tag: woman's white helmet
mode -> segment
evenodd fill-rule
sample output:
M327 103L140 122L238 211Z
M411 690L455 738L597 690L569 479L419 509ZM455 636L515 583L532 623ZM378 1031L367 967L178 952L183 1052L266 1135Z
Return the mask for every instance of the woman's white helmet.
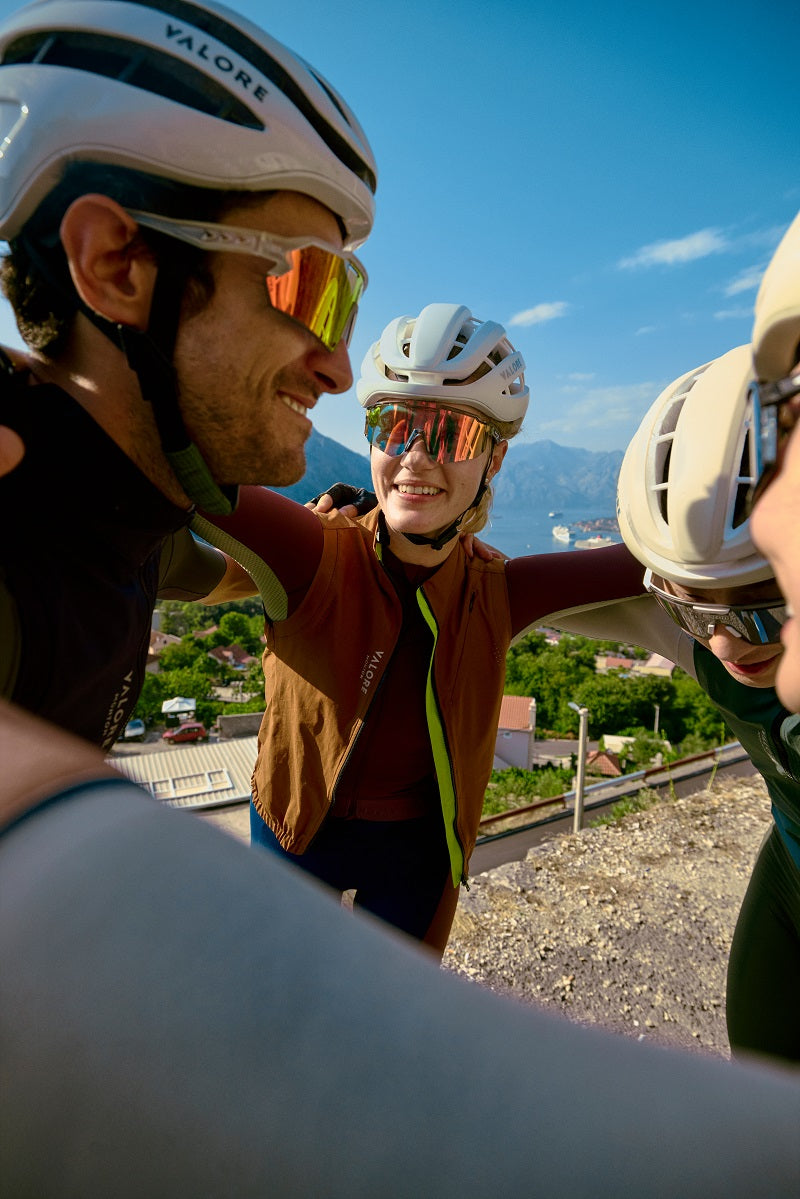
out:
M480 322L466 306L436 302L425 307L416 318L405 316L394 319L365 355L357 388L359 403L366 408L385 400L433 399L470 407L499 422L521 422L528 408L529 390L524 380L525 364L521 353L512 346L503 327L495 322Z
M784 235L762 279L756 301L752 345L754 368L757 379L763 382L772 382L790 375L797 361L800 347L800 214L798 214Z
M668 386L651 406L626 451L619 475L617 505L620 531L631 553L656 574L691 590L745 585L772 577L772 568L753 544L744 502L753 478L753 434L748 415L747 392L753 377L750 346L740 346L711 362L685 374Z
M312 67L258 27L222 5L203 0L155 0L147 3L101 0L38 0L0 22L0 238L12 240L61 178L68 163L82 161L128 168L191 187L252 192L282 189L308 194L331 209L341 220L349 248L360 244L369 234L374 217L375 163L363 131L344 101Z

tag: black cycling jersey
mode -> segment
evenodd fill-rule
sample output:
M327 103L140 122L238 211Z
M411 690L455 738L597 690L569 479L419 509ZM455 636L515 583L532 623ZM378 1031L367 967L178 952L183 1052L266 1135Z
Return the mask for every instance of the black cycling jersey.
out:
M191 514L171 504L76 401L54 385L31 384L28 371L17 371L4 356L0 364L0 422L19 432L27 449L21 464L0 481L3 528L0 556L0 693L28 709L104 747L110 746L123 728L137 700L145 670L153 609L159 584L159 563L165 538L187 524Z
M720 711L766 783L772 803L773 816L779 832L796 866L800 869L800 715L788 711L781 703L774 688L756 688L746 687L732 678L723 665L707 648L695 641L694 658L697 680Z

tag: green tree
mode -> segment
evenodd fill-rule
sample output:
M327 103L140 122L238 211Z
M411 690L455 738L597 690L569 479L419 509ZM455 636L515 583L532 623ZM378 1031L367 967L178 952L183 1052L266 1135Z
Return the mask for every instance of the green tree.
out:
M263 619L260 623L261 627L254 634L253 619L245 614L237 611L228 611L221 618L219 622L219 634L222 638L221 644L226 646L233 645L239 645L251 654L259 654L261 647L260 638L263 627Z
M204 669L206 662L210 664L207 654L207 647L204 640L197 640L193 635L183 637L180 643L166 646L159 656L159 672L168 672L181 669L190 669L196 665Z
M134 714L142 718L148 726L166 723L161 709L164 701L179 696L195 699L197 717L205 723L213 721L223 705L214 699L212 681L204 670L193 666L154 674L146 674L142 690Z
M656 734L652 730L642 727L629 731L628 735L633 735L634 739L630 745L626 746L620 757L624 759L627 768L631 767L635 770L645 769L651 766L657 754L661 754L663 762L675 756L674 752L670 754L667 744Z
M216 623L212 609L200 603L162 600L157 606L160 630L166 633L182 637L193 632L211 627Z

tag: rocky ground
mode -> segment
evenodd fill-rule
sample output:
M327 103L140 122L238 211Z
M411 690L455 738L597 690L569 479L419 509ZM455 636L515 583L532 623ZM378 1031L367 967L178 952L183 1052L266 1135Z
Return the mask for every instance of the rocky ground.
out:
M444 962L445 967L491 988L561 1012L579 1022L599 1024L635 1037L729 1057L724 1012L725 970L734 924L755 857L771 820L765 785L756 777L712 784L711 788L684 799L668 800L614 823L555 838L530 851L527 858L476 876L462 895Z

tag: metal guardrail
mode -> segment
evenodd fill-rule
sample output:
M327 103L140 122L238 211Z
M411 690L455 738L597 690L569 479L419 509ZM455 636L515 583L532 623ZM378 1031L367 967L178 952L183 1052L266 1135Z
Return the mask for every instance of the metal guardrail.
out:
M606 806L640 790L643 785L664 786L672 782L677 774L682 778L688 778L722 764L733 764L749 757L737 741L659 766L604 780L584 788L584 810ZM572 789L555 796L536 800L529 804L481 818L477 845L524 831L538 824L547 824L564 818L564 812L571 810L576 792ZM480 830L504 821L531 813L554 804L560 804L559 811L541 820L515 826L499 833L480 836ZM598 795L604 791L603 797L591 802L592 795Z

